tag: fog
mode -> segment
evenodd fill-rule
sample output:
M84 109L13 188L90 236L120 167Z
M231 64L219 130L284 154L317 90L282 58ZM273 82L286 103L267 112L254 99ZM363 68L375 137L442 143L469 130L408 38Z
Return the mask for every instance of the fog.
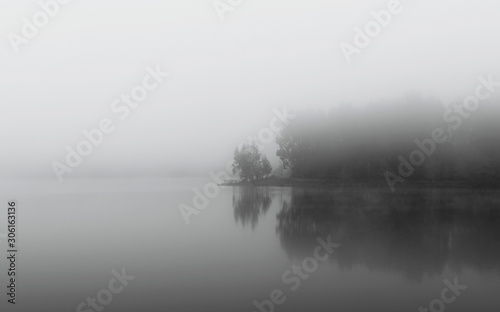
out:
M496 37L500 25L498 1L489 0L473 1L403 1L404 11L394 16L390 25L348 64L339 47L340 42L352 43L355 27L362 27L371 19L370 12L386 8L388 1L276 0L271 2L262 0L245 1L221 21L209 0L160 1L156 0L97 1L71 1L33 38L16 53L7 37L10 32L20 33L24 16L29 18L40 9L35 1L5 0L0 3L0 129L1 152L0 178L55 178L51 163L64 161L67 145L74 147L83 138L82 131L98 127L100 120L112 116L111 103L142 82L147 67L159 66L170 74L126 120L116 121L115 128L69 177L201 176L212 170L221 169L232 157L235 146L268 125L274 115L273 110L285 107L317 108L327 112L341 103L370 106L370 112L377 113L377 105L385 100L396 101L410 92L433 98L440 107L474 93L479 77L492 74L500 80L500 44ZM277 149L274 143L267 147L269 155Z

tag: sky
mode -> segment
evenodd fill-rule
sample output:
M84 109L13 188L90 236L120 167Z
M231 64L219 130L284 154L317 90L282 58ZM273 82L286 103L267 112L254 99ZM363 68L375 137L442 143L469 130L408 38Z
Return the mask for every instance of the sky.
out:
M211 170L222 170L231 157L236 145L268 126L274 115L272 110L286 107L317 107L325 109L343 102L365 104L387 98L396 98L408 92L418 91L447 103L473 91L479 75L500 75L500 45L497 32L500 27L500 2L493 0L459 1L401 0L402 13L392 15L390 24L348 63L339 46L342 42L353 44L356 26L362 29L373 19L369 12L387 9L389 1L369 0L246 0L219 19L212 0L71 0L60 8L28 43L19 45L19 53L12 45L9 34L21 34L24 16L29 20L41 10L38 1L2 0L0 7L0 179L56 178L51 163L66 161L66 146L75 147L84 137L81 131L97 127L102 119L115 115L111 109L113 101L142 82L148 67L159 67L170 74L125 120L115 120L116 131L104 136L103 142L67 177L109 177L153 175L205 175ZM275 147L270 144L269 151L274 152Z

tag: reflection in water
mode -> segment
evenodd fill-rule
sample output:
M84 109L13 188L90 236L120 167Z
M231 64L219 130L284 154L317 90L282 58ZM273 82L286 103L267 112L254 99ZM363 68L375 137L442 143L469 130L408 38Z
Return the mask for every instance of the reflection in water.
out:
M241 186L233 187L233 199L234 217L236 222L241 221L242 225L245 226L250 223L253 229L254 229L261 215L265 215L269 209L271 202L271 197L269 193L269 189L264 187Z
M441 275L447 267L458 272L466 268L470 268L480 271L491 271L498 274L500 265L500 250L497 245L500 238L500 210L498 206L500 197L496 192L438 189L423 189L397 193L392 193L374 189L347 189L334 191L313 189L287 189L288 193L283 199L282 208L277 215L277 231L283 248L290 258L302 258L310 255L313 248L317 245L316 238L331 235L332 240L341 244L335 259L339 266L345 269L360 265L377 270L400 274L414 281L421 281L425 274L432 275Z

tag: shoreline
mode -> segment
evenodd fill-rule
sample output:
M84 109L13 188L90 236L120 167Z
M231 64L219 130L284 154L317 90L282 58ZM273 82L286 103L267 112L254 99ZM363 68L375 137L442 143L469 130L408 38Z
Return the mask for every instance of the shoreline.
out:
M253 181L236 181L224 182L218 185L225 186L249 186L286 187L344 187L355 188L372 187L385 187L391 189L384 179L372 180L349 180L341 181L330 179L313 179L301 178L272 177ZM424 180L407 180L406 182L396 185L396 189L400 188L417 187L448 188L475 188L496 189L500 189L500 181L495 180L491 181L438 180L440 181Z

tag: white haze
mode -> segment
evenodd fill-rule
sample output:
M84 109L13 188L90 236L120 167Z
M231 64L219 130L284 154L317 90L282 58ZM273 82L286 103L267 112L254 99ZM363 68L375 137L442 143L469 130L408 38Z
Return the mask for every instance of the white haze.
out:
M225 163L231 159L235 145L268 125L273 108L298 105L327 108L340 102L364 103L398 97L407 92L417 90L446 102L473 91L479 75L499 74L500 46L497 32L500 28L500 2L493 0L466 1L446 0L402 1L405 8L380 35L348 65L339 48L340 41L352 43L354 27L363 27L371 18L369 11L383 9L389 1L347 0L246 0L222 22L215 13L211 0L123 0L119 1L73 0L16 55L10 44L6 34L20 31L23 15L30 18L39 8L36 1L2 0L0 4L0 178L55 178L50 165L52 161L64 161L66 145L74 146L83 138L80 131L97 126L99 120L110 115L110 103L140 82L147 66L159 64L172 75L127 120L120 124L71 176L205 175L210 170L222 170Z

